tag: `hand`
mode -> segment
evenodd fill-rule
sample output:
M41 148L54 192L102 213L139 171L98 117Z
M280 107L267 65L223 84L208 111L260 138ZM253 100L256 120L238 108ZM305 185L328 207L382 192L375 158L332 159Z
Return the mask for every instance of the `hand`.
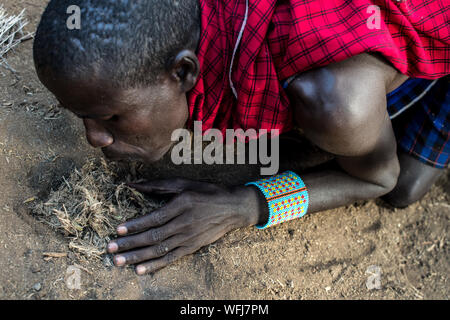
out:
M114 262L117 267L132 264L137 264L136 269L137 274L141 275L155 271L172 263L183 256L193 253L204 246L214 242L232 230L257 224L260 219L261 206L264 202L262 194L256 189L252 187L239 187L230 189L213 184L181 179L171 179L129 185L142 193L169 194L175 194L174 198L163 207L137 219L126 222L117 228L117 232L120 237L108 244L108 252L115 253Z

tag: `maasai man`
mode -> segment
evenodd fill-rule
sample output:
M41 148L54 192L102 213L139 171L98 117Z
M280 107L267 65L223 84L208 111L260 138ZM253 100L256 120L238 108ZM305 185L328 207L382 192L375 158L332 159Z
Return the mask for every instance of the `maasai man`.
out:
M154 271L215 241L231 230L254 225L263 228L304 215L382 196L394 206L403 207L421 198L439 177L448 165L450 152L449 137L450 96L449 91L450 55L450 8L446 0L356 0L312 1L290 0L134 0L51 0L43 15L34 42L34 57L39 78L66 108L84 120L88 142L112 159L138 158L149 163L159 159L172 147L171 135L174 130L192 126L194 121L202 121L203 129L278 129L281 134L298 125L312 143L335 156L336 168L304 174L288 172L242 186L227 188L216 184L176 179L150 182L134 185L140 191L150 193L172 193L176 195L163 208L117 227L119 238L108 244L108 252L115 254L116 266L134 264L139 275ZM75 4L80 10L80 28L67 28L67 8ZM403 117L402 125L394 129L390 119Z

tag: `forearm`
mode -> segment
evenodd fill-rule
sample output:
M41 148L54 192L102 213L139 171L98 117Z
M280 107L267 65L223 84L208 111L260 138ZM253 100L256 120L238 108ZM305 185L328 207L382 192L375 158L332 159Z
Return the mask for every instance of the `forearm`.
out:
M360 200L368 200L380 197L390 192L396 185L400 169L395 146L395 144L388 148L377 149L365 156L359 157L338 157L333 161L333 165L328 164L326 169L322 168L317 168L313 171L306 173L297 172L303 181L307 189L309 201L308 208L308 213L312 213L332 209L350 204ZM245 191L241 193L247 197L251 205L248 209L253 211L257 218L252 218L251 221L258 221L258 225L264 224L268 220L269 214L267 201L261 191L255 187L251 187L252 191Z
M371 182L365 181L351 176L342 170L337 168L324 171L319 171L305 174L301 176L308 190L309 200L308 213L313 213L332 209L351 204L357 201L374 199L386 194L390 191L390 187ZM268 220L269 214L267 202L261 191L251 185L250 187L238 188L240 193L245 199L246 212L249 214L249 225L262 225Z
M357 201L374 199L386 194L390 191L389 187L366 181L353 177L341 170L327 170L327 171L311 173L303 175L302 178L308 188L309 198L309 204L308 213L317 212L332 209L351 204Z
M296 172L304 182L309 197L308 213L332 209L353 203L360 200L367 200L377 198L390 192L396 185L400 169L395 138L389 118L385 118L384 128L377 136L376 142L369 147L361 148L368 151L361 152L357 144L352 156L336 156L335 166L327 169L319 168L309 173ZM268 221L268 204L262 192L257 187L252 187L253 191L242 192L247 198L252 207L247 208L258 218L252 217L251 221L258 221L258 226ZM255 198L259 198L258 203Z

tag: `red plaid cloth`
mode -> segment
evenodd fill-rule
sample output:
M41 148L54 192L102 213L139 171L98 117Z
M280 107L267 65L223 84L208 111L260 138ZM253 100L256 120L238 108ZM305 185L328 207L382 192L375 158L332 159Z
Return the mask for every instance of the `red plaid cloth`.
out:
M322 1L292 0L249 0L248 18L236 55L231 76L238 98L233 95L228 77L233 53L243 24L246 10L246 0L199 0L201 7L201 36L198 53L201 69L199 81L188 95L191 125L194 120L203 121L203 131L210 128L257 129L278 129L282 132L290 129L292 124L292 114L287 96L281 86L281 81L307 70L343 60L365 52L379 52L401 72L410 76L431 79L440 78L450 73L450 0L401 0L338 0ZM368 8L373 5L379 6L382 18L380 29L369 29L366 22L374 13Z

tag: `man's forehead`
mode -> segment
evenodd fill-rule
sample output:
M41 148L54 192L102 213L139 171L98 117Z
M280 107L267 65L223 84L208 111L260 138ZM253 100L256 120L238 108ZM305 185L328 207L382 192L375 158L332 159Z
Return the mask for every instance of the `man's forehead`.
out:
M100 115L108 114L112 111L128 105L127 100L120 94L120 90L116 90L108 89L106 85L102 86L92 85L88 83L83 83L66 81L63 83L55 84L51 84L49 88L54 94L60 102L61 106L69 109L80 115L86 116L89 115Z
M60 77L52 79L44 84L52 91L59 101L61 106L71 111L81 118L102 118L143 107L150 107L157 103L159 97L165 94L167 90L166 84L136 88L120 88L114 87L109 84L107 79L88 78L84 79L72 79Z
M79 118L87 118L91 119L102 118L118 112L122 109L120 104L110 103L100 103L96 100L88 101L83 101L81 102L74 99L69 101L60 100L61 104L61 107L65 108L76 114Z

